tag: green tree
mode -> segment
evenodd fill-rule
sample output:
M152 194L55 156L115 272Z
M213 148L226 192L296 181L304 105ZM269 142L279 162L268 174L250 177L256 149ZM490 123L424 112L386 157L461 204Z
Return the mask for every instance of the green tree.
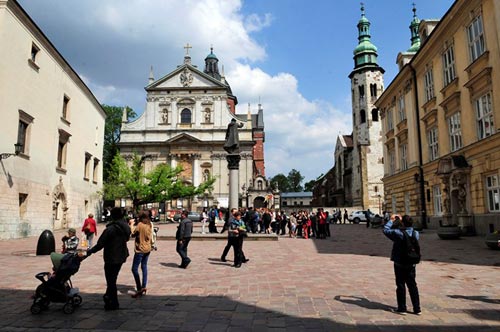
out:
M191 197L202 194L213 189L215 178L211 178L196 187L192 185L186 184L180 176L182 169L181 167L172 168L166 164L159 164L151 171L147 173L144 172L143 163L145 158L134 155L131 166L128 166L126 161L121 155L117 154L114 158L110 168L108 181L104 185L104 198L112 200L122 198L127 198L132 200L133 206L136 212L141 205L155 202L163 202L168 200L187 197Z
M105 183L108 181L112 162L114 157L118 152L118 148L117 144L120 140L121 128L124 107L118 106L111 106L103 104L102 106L107 116L105 124L103 155L103 179ZM126 107L128 119L136 117L136 113L130 108Z
M289 173L287 177L289 182L289 186L290 192L299 192L303 191L303 188L301 184L304 179L300 172L294 169L292 169Z
M307 182L306 182L304 186L304 190L307 192L312 192L314 187L316 183L316 180L311 180Z
M273 177L269 180L272 188L276 189L277 188L282 192L288 192L290 187L288 178L283 174L279 173Z

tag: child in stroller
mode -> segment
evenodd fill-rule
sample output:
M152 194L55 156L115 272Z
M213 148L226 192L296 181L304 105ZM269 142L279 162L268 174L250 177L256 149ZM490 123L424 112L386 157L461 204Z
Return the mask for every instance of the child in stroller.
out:
M63 312L67 314L73 313L75 308L82 303L82 298L79 294L79 288L73 288L70 277L78 272L81 261L85 258L84 251L80 250L74 253L59 254L54 252L50 255L53 265L53 272L44 272L38 273L35 277L42 282L36 289L33 299L33 303L31 307L32 314L38 314L49 307L50 302L65 303L63 307Z

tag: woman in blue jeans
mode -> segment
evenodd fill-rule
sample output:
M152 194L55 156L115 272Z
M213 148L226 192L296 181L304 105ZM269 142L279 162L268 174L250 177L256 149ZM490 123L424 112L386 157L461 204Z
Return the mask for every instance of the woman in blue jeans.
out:
M133 299L146 294L147 290L147 284L148 274L147 265L150 253L152 249L153 237L153 226L147 213L141 213L137 221L139 222L131 223L132 236L135 237L135 252L132 267L132 271L136 285L136 293L132 295ZM142 284L138 271L139 265L141 266L142 274Z

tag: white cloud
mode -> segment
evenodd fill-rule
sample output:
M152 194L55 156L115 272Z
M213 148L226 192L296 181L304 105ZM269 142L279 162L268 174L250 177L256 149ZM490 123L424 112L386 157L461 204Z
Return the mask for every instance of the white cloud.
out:
M257 14L251 14L246 17L245 22L245 29L249 32L256 32L261 30L266 27L270 26L273 19L273 16L269 13L267 13L262 17Z
M253 103L252 108L255 113L257 106L254 102L260 99L263 105L266 136L265 152L266 166L266 176L273 176L280 172L286 174L293 168L298 170L310 181L333 166L333 153L338 133L347 134L351 132L351 113L344 113L323 101L310 101L303 97L298 90L297 78L288 73L280 73L274 76L269 75L258 68L253 68L248 65L240 65L227 75L233 91L238 93L239 104L238 113L246 112L247 102Z
M183 47L188 41L193 47L190 53L194 64L202 66L211 44L225 70L226 76L239 101L239 113L246 113L247 103L252 103L252 111L256 111L259 97L263 104L266 135L265 152L267 176L288 172L293 168L297 169L309 180L328 170L333 164L333 151L338 133L350 133L351 114L342 112L322 100L309 100L300 93L298 80L293 74L284 72L271 75L258 67L259 61L265 61L267 56L265 48L252 38L251 33L264 29L273 23L272 14L241 14L242 2L238 0L181 0L177 1L113 0L63 1L47 0L43 2L31 1L22 1L23 6L31 8L30 14L39 14L34 19L79 73L100 102L117 106L130 105L138 114L143 111L145 103L145 92L143 88L147 83L150 64L154 67L156 79L166 75L182 62L184 54Z

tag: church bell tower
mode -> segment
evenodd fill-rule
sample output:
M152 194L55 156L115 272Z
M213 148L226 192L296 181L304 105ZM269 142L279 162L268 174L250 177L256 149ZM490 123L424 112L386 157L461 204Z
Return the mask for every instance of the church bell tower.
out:
M378 110L374 104L376 100L382 93L384 89L383 75L385 70L377 64L377 47L371 42L370 21L366 18L364 5L361 4L361 17L357 25L358 31L358 44L353 52L354 68L349 77L351 81L352 104L353 140L352 189L353 205L368 209L375 213L379 213L379 203L383 198L383 186L382 179L384 174L383 159L383 143L381 135L381 124Z

